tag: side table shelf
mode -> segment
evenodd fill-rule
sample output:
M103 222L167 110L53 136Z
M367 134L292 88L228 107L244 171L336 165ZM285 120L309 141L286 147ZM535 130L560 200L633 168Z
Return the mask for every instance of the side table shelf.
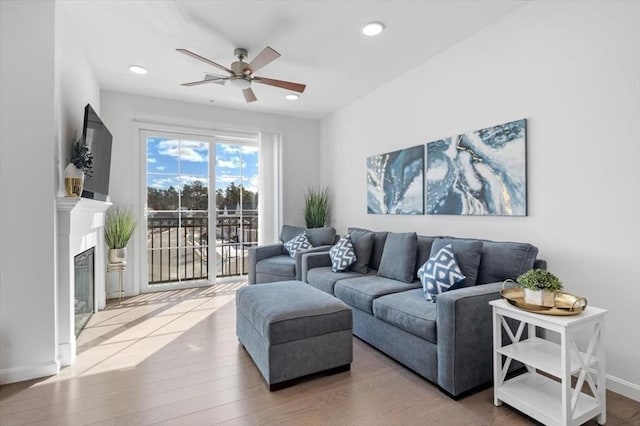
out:
M606 424L605 362L603 340L604 317L607 311L599 308L588 307L579 315L559 317L537 314L520 310L501 299L489 302L493 309L494 339L494 403L497 407L504 402L547 425L579 425L596 416L599 424ZM590 328L591 336L586 349L580 349L572 334L575 329ZM528 371L506 381L506 374L513 360L524 363ZM560 344L536 336L536 327L560 334ZM507 325L506 318L520 321L515 332ZM594 396L581 391L585 383ZM503 329L510 341L503 345ZM571 377L577 376L576 386L572 388ZM529 338L521 339L526 326ZM547 376L557 377L558 381Z

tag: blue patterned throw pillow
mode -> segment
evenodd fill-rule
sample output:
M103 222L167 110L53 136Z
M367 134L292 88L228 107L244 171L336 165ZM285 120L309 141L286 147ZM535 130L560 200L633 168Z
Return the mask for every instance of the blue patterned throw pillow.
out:
M351 239L350 234L347 234L342 238L328 251L332 262L332 272L338 272L345 271L350 266L356 262L356 256Z
M290 240L284 243L284 246L288 253L289 253L290 257L295 258L296 252L307 249L312 248L312 246L308 240L305 231Z
M448 244L441 249L424 264L418 271L418 277L421 281L426 299L435 302L436 295L462 287L466 277L463 275L455 257L451 244Z

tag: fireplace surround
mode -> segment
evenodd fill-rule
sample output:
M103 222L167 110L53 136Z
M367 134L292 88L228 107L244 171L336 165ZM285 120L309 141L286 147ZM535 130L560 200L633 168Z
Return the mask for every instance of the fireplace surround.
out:
M75 286L74 257L92 248L94 249L94 262L93 271L94 279L93 310L104 308L106 301L105 278L106 270L104 237L103 232L105 211L110 207L112 203L82 198L60 197L56 199L57 223L57 310L56 328L58 360L62 366L71 365L76 354L75 311Z

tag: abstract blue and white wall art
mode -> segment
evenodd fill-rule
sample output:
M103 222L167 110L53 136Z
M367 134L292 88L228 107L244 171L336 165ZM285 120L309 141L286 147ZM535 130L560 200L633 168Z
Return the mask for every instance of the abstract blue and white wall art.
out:
M367 158L367 207L368 213L379 214L424 214L424 145L409 148Z
M456 136L427 143L426 184L427 214L440 215L472 215L527 216L526 175L526 119L515 121Z

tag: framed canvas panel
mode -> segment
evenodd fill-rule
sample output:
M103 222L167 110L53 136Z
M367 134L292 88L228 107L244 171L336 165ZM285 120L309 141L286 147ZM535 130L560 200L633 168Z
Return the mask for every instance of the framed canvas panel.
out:
M527 216L526 155L526 120L522 119L431 142L426 144L426 213L432 215L480 215L503 216Z
M367 160L367 212L373 214L410 214L415 215L424 214L424 144L409 148L370 157Z

